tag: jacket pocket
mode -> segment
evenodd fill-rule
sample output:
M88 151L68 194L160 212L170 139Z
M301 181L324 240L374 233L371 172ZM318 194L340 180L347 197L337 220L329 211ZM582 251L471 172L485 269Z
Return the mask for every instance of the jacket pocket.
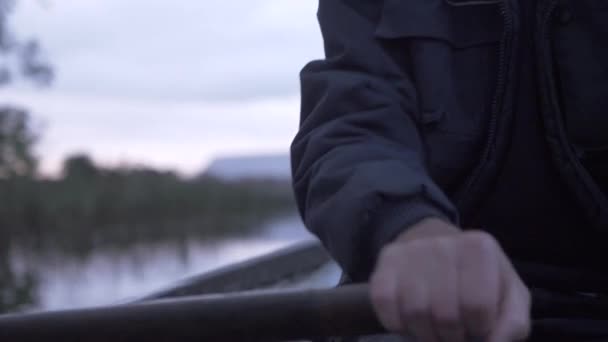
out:
M412 114L420 125L422 135L426 145L429 170L434 179L445 189L456 186L468 175L479 159L491 113L498 71L498 57L503 28L503 19L500 13L499 1L493 0L468 1L464 0L429 0L419 1L385 0L382 15L374 34L390 49L399 49L404 57L404 65L417 90L418 112Z
M559 81L558 85L561 95L561 101L564 124L571 143L581 152L604 150L608 152L608 0L574 0L564 2L564 6L557 10L554 31L554 40L553 45L556 71Z

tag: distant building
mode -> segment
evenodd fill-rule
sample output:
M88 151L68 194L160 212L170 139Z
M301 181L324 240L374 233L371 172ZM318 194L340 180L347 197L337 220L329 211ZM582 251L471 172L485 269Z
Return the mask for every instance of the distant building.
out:
M288 155L267 155L265 156L253 156L231 157L224 157L214 160L206 170L204 174L223 179L232 181L236 181L246 179L268 179L286 181L291 180L291 173L290 160Z

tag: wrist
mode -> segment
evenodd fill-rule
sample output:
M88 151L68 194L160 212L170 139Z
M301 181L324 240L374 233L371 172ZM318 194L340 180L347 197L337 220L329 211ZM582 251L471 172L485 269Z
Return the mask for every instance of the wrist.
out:
M432 238L457 234L462 232L462 230L452 224L447 222L442 219L434 217L430 217L424 219L410 227L395 238L395 242L406 242L426 238Z

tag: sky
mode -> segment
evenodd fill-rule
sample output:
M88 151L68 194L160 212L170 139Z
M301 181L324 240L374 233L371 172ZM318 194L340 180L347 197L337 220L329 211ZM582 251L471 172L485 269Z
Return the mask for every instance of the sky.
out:
M141 164L178 171L184 174L197 174L214 158L225 156L288 153L289 145L297 130L299 115L299 95L298 72L308 61L322 57L322 42L315 16L317 0L172 0L21 0L11 19L17 34L22 37L38 37L58 76L50 89L40 89L22 82L0 90L0 103L10 102L21 104L30 109L43 136L37 148L43 174L58 174L64 156L76 153L89 153L96 162L109 166L121 164Z

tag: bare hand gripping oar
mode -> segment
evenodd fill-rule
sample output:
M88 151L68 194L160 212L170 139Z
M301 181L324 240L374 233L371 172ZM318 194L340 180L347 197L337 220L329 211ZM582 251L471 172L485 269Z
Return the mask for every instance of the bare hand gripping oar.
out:
M336 289L320 290L255 292L162 300L138 304L19 315L0 316L0 341L158 341L274 341L311 338L321 336L350 336L385 332L377 320L371 306L366 285L352 285ZM557 296L540 291L533 291L534 316L544 316L534 323L535 334L559 334L561 342L569 334L579 333L577 340L607 336L608 321L597 321L592 319L608 319L608 300L600 298L569 296ZM587 319L583 324L567 325L573 321L567 317L579 317Z

